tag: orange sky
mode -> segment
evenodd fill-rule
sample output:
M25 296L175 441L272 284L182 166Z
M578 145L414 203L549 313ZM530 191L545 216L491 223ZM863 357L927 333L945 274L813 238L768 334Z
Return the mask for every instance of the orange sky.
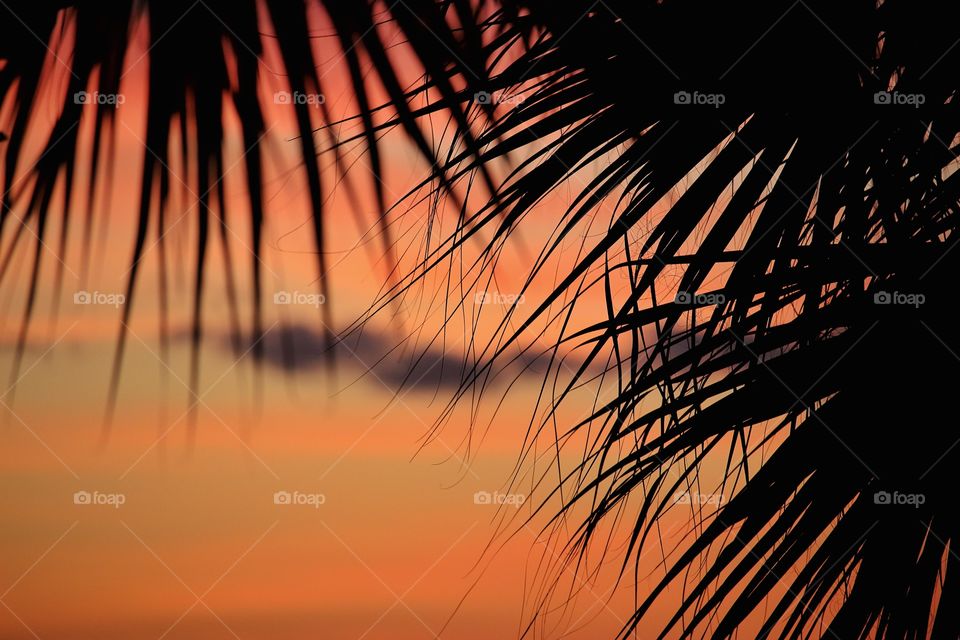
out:
M554 552L537 535L546 518L522 525L536 501L501 512L516 517L504 539L496 507L474 503L475 491L506 491L532 411L539 379L526 375L509 395L482 444L465 449L469 426L465 410L456 413L438 437L414 456L450 394L424 385L396 396L396 389L348 357L335 381L318 366L287 376L269 364L257 372L248 357L237 362L226 345L226 308L219 248L208 257L207 342L204 349L195 447L187 448L188 344L175 340L169 370L158 360L155 237L148 239L113 432L104 446L99 439L119 310L71 305L74 291L122 292L131 249L143 125L144 61L130 71L119 116L118 158L110 230L90 283L79 283L79 243L63 257L71 273L56 323L51 322L52 261L43 275L38 313L21 373L0 429L0 500L0 638L254 638L409 639L434 637L449 620L442 637L468 640L515 637L532 610L541 559L555 560ZM270 210L265 261L268 291L311 291L315 275L303 182L288 170L296 166L293 122L277 111L269 139L277 158L268 179ZM632 611L633 586L613 590L616 561L588 583L561 570L558 590L578 588L566 610L554 609L545 621L548 638L612 638ZM338 193L330 202L333 297L338 322L347 323L370 304L384 280L384 264L372 267L344 197ZM25 270L0 289L0 369L9 370L24 292ZM396 136L386 140L388 193L402 194L424 170L413 151ZM226 177L239 279L246 300L245 214L242 169ZM183 259L170 273L191 273L193 221L188 217L168 238L171 253ZM511 294L522 285L524 257L508 250L497 273L496 291ZM570 196L562 189L523 229L532 247L551 229L552 212ZM268 327L316 324L315 310L267 305ZM181 331L188 325L190 292L187 278L174 293L172 327ZM415 212L395 223L401 244L417 247L422 238L422 219ZM124 494L122 507L73 504L75 491ZM321 507L273 504L274 491L324 494ZM328 103L335 112L350 113L352 106L334 70ZM382 322L371 326L388 342L405 338L401 324ZM574 397L561 414L573 421L589 409L589 396ZM641 574L656 573L660 553L652 547L641 563ZM490 308L477 328L481 335L502 317L502 309ZM503 390L494 390L482 407L486 423ZM463 355L456 327L448 336L451 357ZM683 532L686 518L678 513L664 524ZM241 150L234 128L228 146L236 159ZM536 282L530 296L544 293L552 282ZM651 620L670 610L667 598ZM371 225L375 210L361 212Z

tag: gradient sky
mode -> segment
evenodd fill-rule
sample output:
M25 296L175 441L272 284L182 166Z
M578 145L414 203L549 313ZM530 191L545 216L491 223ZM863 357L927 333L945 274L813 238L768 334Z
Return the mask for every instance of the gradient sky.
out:
M558 561L564 536L541 537L549 512L529 518L547 491L536 491L518 510L474 503L475 491L530 494L530 472L543 473L555 454L541 442L536 465L528 458L519 484L508 489L541 382L535 373L521 376L486 430L505 388L496 386L480 404L480 423L471 431L467 406L454 413L437 438L420 447L450 396L450 371L398 392L404 358L389 358L367 374L378 347L397 345L413 335L411 319L375 322L356 353L344 353L335 379L311 356L290 373L273 357L260 369L232 354L220 249L214 246L209 265L205 342L193 447L188 445L188 325L194 220L188 216L167 238L171 259L173 343L168 367L158 357L156 237L148 239L112 433L102 441L101 426L120 311L110 306L75 306L72 294L81 290L111 294L123 291L129 262L142 149L144 63L137 63L125 79L126 104L118 110L118 160L108 234L99 246L90 280L82 283L78 243L63 257L69 282L59 303L52 303L53 257L41 279L39 308L16 385L6 394L0 433L0 604L0 638L254 638L413 639L441 636L466 640L515 637L528 620L544 584L556 581L557 592L540 629L550 638L612 638L633 610L632 573L614 590L618 561L612 557L595 576L575 576ZM270 136L269 211L265 266L270 301L273 291L314 292L315 269L303 185L297 174L293 122L278 109ZM368 308L387 273L376 238L360 241L361 228L342 192L330 199L332 276L335 317L341 326ZM0 371L10 370L24 296L26 245L14 263L22 268L0 288ZM242 169L225 178L242 306L248 301ZM320 330L314 309L267 304L268 353L278 355L284 328L297 327L308 341ZM387 138L387 194L401 195L424 169L400 138ZM428 347L438 363L462 359L466 332L489 330L504 312L491 307L475 327L452 326L444 343ZM520 288L524 255L508 250L489 290L511 295ZM533 216L523 233L535 248L551 228L551 211L568 196L562 189ZM414 212L395 219L396 246L416 248L422 240L423 218ZM274 505L276 490L325 495L322 507ZM75 491L124 494L122 507L74 505ZM651 547L639 564L641 598L659 573L660 551ZM335 113L352 113L348 92L334 69L327 101ZM686 513L665 518L661 535L668 546L689 531ZM428 310L443 302L443 281L429 278L419 300ZM561 416L573 421L590 409L591 394L585 392L565 405ZM228 116L234 161L241 152L234 121ZM673 595L659 605L652 620L669 611ZM372 208L359 213L369 228L376 216ZM425 313L426 328L437 329L439 317ZM363 159L357 155L358 186L364 183ZM535 283L530 295L545 292L550 281ZM427 330L416 341L427 349ZM620 543L629 531L612 532ZM575 461L576 448L561 455Z

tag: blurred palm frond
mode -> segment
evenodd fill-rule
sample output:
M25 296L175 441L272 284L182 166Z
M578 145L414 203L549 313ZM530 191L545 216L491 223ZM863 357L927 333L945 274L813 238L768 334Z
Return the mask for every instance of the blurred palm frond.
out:
M622 636L632 635L666 587L685 580L684 601L662 634L732 636L752 614L764 620L758 637L960 637L958 526L950 480L957 461L956 435L946 421L959 360L960 336L952 319L958 194L957 27L948 6L937 3L777 1L757 5L603 0L593 3L504 0L497 5L426 0L391 4L388 16L403 33L429 81L423 89L405 90L376 30L372 4L324 2L350 70L370 159L379 175L376 132L402 127L429 161L437 194L450 196L462 213L456 231L441 237L418 266L391 287L361 322L396 301L478 239L485 247L468 272L478 282L535 208L560 187L583 183L525 276L532 283L564 246L577 245L575 264L522 320L510 309L450 405L464 400L545 321L563 325L556 346L581 345L589 355L551 400L547 418L532 425L533 435L546 428L557 405L598 366L614 379L615 394L569 432L587 432L593 445L557 488L567 514L582 504L590 510L568 546L572 558L585 550L602 523L639 501L622 567L625 573L674 507L674 495L696 486L710 458L725 461L717 491L729 497L713 512L702 514L703 529L670 557L664 577L639 603ZM96 69L100 92L116 92L131 25L148 15L152 43L147 148L167 149L174 118L195 123L197 182L204 197L222 174L222 95L228 89L243 123L254 230L262 224L262 159L256 149L266 126L257 99L260 15L252 2L210 3L208 14L185 3L77 3L62 11L27 3L15 9L38 39L5 22L0 93L16 95L17 107L6 148L4 193L10 189L49 47L56 52L67 22L76 30L69 95L87 88ZM70 186L80 111L66 100L31 187L5 197L0 225L18 217L16 236L32 219L42 239L53 190L61 175ZM302 3L264 1L293 91L320 91ZM145 157L135 265L151 222L164 226L165 157ZM312 120L298 108L301 151L309 181L317 246L322 250L325 224ZM376 123L359 66L358 50L372 63L395 112ZM438 110L448 111L459 133L445 155L427 142L423 121ZM606 319L582 327L571 322L581 293L592 287L604 292ZM459 187L479 174L494 194L480 206L471 206ZM204 230L196 268L194 346L200 342ZM511 154L523 156L513 172L499 184L486 169ZM602 233L585 234L600 207L613 200L616 211ZM114 127L109 109L97 108L97 130ZM884 496L923 496L922 504L889 504ZM428 108L409 106L426 91L437 98ZM203 230L210 224L206 200L198 213ZM615 295L617 281L629 284L626 296ZM382 211L390 205L373 181ZM252 279L259 291L259 266L253 261ZM584 169L608 158L586 179ZM42 261L38 242L33 274Z

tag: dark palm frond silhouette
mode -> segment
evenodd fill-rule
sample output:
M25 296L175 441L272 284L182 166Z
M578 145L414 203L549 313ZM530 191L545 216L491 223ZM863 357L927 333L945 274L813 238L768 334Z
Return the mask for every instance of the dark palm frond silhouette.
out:
M668 586L686 581L683 603L662 634L729 637L753 614L763 619L760 637L959 637L957 530L951 475L958 460L949 400L960 365L960 338L952 320L956 245L959 30L947 5L898 1L839 3L809 1L744 4L605 0L592 3L504 2L492 6L427 0L392 4L390 12L429 78L428 89L403 90L380 41L365 31L376 18L368 3L324 3L345 48L358 41L376 68L396 113L377 123L354 57L346 53L371 159L376 166L378 131L402 126L433 165L437 191L463 208L457 231L439 240L416 269L389 289L370 314L411 293L427 272L442 268L470 242L486 247L460 284L479 283L537 203L604 157L568 209L556 214L555 231L529 268L530 283L571 239L578 245L574 266L523 319L511 308L452 402L463 401L544 322L559 321L564 331L556 346L582 345L589 355L552 400L552 407L601 367L615 380L616 394L568 432L591 431L593 446L557 488L567 511L585 503L591 512L569 543L572 556L585 549L602 523L639 496L633 536L622 562L626 573L679 492L696 486L705 460L718 456L727 463L719 491L730 496L667 564L667 573L622 631L629 637ZM192 96L197 133L198 184L216 185L224 77L220 40L257 41L255 4L212 4L219 19L186 17L184 30L216 63L184 73L185 53L174 41L151 50L151 94L164 93L150 111L147 144L165 149L173 113L183 117L185 96ZM4 94L18 79L19 117L8 135L5 185L10 183L45 50L7 23L21 49L4 49ZM316 85L300 3L267 2L292 85L308 90ZM103 91L113 90L127 36L97 37L83 50L79 30L87 4L67 10L79 29L71 65L86 80L97 66ZM20 215L9 199L2 215L36 216L41 238L53 184L76 160L64 149L45 155ZM252 146L265 129L256 101L256 54L233 45L241 80L233 95ZM93 24L128 24L135 11L150 11L152 33L175 22L187 7L175 2L92 9ZM322 193L310 117L300 117L301 145L310 186L318 248L323 242ZM421 131L422 118L439 111L450 112L459 136L446 156L434 152ZM575 327L576 296L590 287L606 293L605 321ZM156 215L151 205L154 180L169 189L159 160L146 163L138 247ZM65 14L33 7L24 19L53 43ZM479 172L495 194L477 207L457 188ZM258 155L246 160L255 221L263 216ZM616 203L612 224L601 232L584 234L602 203ZM500 184L485 169L512 153L523 158ZM524 100L494 106L476 103L477 93L523 92ZM198 345L204 266L201 249L196 284L194 345ZM408 106L429 89L436 101L418 110ZM80 117L64 104L61 132ZM630 283L626 297L614 295L617 280Z
M390 126L402 127L431 165L435 163L433 150L418 124L381 27L384 22L394 26L435 77L428 88L451 106L457 101L447 73L481 78L478 16L466 1L439 4L417 0L389 5L334 2L230 0L150 2L134 0L44 2L13 0L3 5L4 18L0 30L0 96L13 99L13 111L4 137L0 237L8 242L0 259L0 284L8 277L11 261L22 240L35 240L29 294L12 375L16 377L35 305L36 285L45 257L57 270L55 301L60 297L70 225L77 225L68 206L58 240L47 238L52 203L58 184L65 188L65 202L73 202L78 163L89 163L91 174L83 209L84 273L90 261L96 214L110 193L96 187L112 183L113 145L118 130L115 101L94 102L95 131L90 149L80 145L80 124L92 111L78 95L117 97L131 66L149 65L140 206L125 298L132 303L147 242L158 244L163 333L166 337L168 257L163 247L167 231L181 215L195 214L197 232L191 383L195 386L198 374L205 276L210 243L219 239L230 262L229 213L224 198L225 112L233 112L242 123L243 163L249 197L251 237L243 240L253 253L250 272L253 294L253 345L264 329L261 314L263 227L265 214L263 141L267 134L264 75L285 86L289 95L323 95L323 65L316 59L309 24L317 10L330 24L340 46L336 64L345 65L365 130L363 137L371 172L370 187L382 213L387 209L371 91L376 84L389 99L395 119ZM293 100L288 103L296 118L303 175L309 190L321 294L327 291L324 208L331 186L323 183L319 151L331 147L340 179L345 179L346 164L333 130L314 131L333 120L325 104ZM127 305L119 337L111 389L117 391L131 307ZM35 166L24 167L27 135L47 138ZM182 186L196 202L186 213L172 210L171 194ZM52 103L58 109L55 124L46 130L36 120L37 108ZM237 319L235 286L229 268L226 272L231 319ZM266 42L276 42L280 60L272 69L264 60ZM447 14L455 14L466 29L447 27ZM475 143L467 133L460 140L469 147ZM324 326L330 326L329 308L324 308ZM376 72L371 78L364 74L364 63ZM138 31L147 33L145 42L138 41ZM389 250L388 227L382 229Z

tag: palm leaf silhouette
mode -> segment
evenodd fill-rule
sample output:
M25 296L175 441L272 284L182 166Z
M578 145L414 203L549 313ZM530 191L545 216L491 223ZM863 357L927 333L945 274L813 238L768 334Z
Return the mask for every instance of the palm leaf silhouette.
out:
M467 289L481 280L537 204L605 158L566 211L557 212L554 233L528 268L531 284L565 245L577 244L575 265L523 319L512 308L466 375L450 409L487 381L546 322L563 326L556 350L579 344L587 354L571 380L554 376L553 408L599 367L616 392L568 433L588 432L592 447L556 487L567 513L584 504L589 511L568 546L572 558L585 550L602 524L640 497L623 569L626 574L679 493L698 486L706 459L727 461L718 491L731 497L713 512L701 512L702 527L670 556L666 574L622 631L629 637L670 584L686 583L683 603L661 633L729 637L753 614L763 619L759 637L959 637L957 527L950 481L957 453L947 417L960 346L951 316L955 247L958 30L947 7L933 3L778 1L747 7L732 3L503 1L495 4L423 0L391 4L388 15L408 40L428 80L425 88L404 89L374 27L376 4L323 2L344 51L365 130L359 135L378 174L378 133L402 127L435 169L424 181L463 210L456 231L437 240L418 267L392 285L357 325L412 292L426 274L445 267L471 242L485 247L458 284ZM214 3L195 13L186 2L129 3L14 7L24 24L5 23L3 93L16 92L18 105L6 148L4 193L10 189L48 46L55 51L65 18L78 30L70 65L80 91L98 68L101 91L116 90L128 33L115 28L148 13L153 41L147 147L166 149L173 116L190 118L196 125L200 239L195 275L194 353L200 342L205 247L210 230L208 193L222 174L221 94L231 87L250 153L245 157L255 230L263 220L261 157L255 149L265 127L257 101L259 24L254 3ZM18 236L32 218L42 239L53 187L77 160L73 133L81 112L65 102L55 131L72 142L49 147L29 189L4 199L2 233ZM302 3L266 1L292 90L319 91ZM135 265L151 223L163 228L164 195L170 186L163 156L145 162ZM310 190L321 280L325 216L312 120L299 111L301 152ZM446 155L435 152L422 131L424 118L441 111L449 114L458 132ZM359 50L374 65L394 112L377 122L360 69ZM592 287L606 294L605 321L575 327L578 294ZM164 29L189 37L210 63L198 68ZM522 102L477 105L477 92L523 94ZM499 183L487 169L512 155L524 158ZM586 235L602 203L615 204L610 225ZM221 41L230 41L240 80L230 86ZM463 195L478 174L493 196ZM114 127L108 110L97 109L98 127ZM550 413L530 426L535 435L550 424ZM259 292L261 274L254 259L250 278ZM629 282L627 296L614 295L616 280ZM27 331L35 290L31 292L22 329ZM372 187L385 213L388 205L375 180ZM466 299L447 310L449 318L465 310ZM350 140L330 140L335 155ZM42 260L38 241L33 282ZM411 106L429 92L429 106Z

